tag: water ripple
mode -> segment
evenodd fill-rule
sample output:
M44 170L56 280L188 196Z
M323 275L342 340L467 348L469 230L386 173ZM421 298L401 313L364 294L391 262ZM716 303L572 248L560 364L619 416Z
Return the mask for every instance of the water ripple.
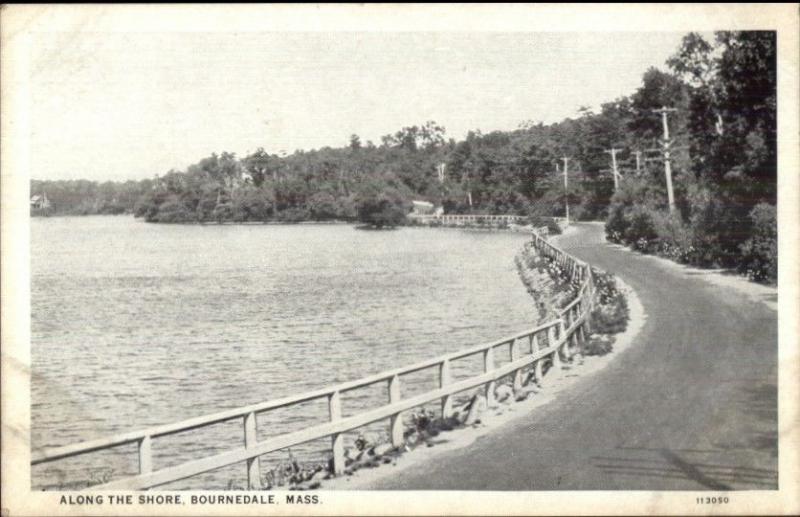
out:
M126 430L169 422L341 382L494 339L531 326L530 301L514 270L513 257L527 237L519 234L470 233L407 228L392 232L362 232L347 226L228 226L217 228L147 224L126 217L38 218L31 222L32 298L32 446L61 445ZM328 417L324 403L263 416L271 434ZM240 441L241 425L204 429L203 443ZM386 395L378 389L348 400L348 411L383 403ZM174 463L197 453L197 447L171 449L157 439L155 446ZM227 471L203 477L203 484L216 478L224 489ZM44 484L44 470L34 470L34 480ZM107 246L112 237L123 246Z

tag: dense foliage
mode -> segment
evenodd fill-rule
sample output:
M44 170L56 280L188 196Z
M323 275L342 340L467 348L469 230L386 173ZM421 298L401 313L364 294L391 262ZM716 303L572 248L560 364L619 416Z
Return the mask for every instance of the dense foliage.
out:
M64 180L52 181L32 180L30 186L32 196L45 194L50 204L49 215L83 215L132 213L136 203L145 193L149 193L153 187L154 181L149 179L138 181L116 182L109 181L101 183L85 180Z
M677 121L678 141L688 152L688 159L675 161L676 214L667 211L663 182L659 176L647 174L627 179L612 198L606 228L609 240L625 243L640 251L659 254L690 265L736 268L754 280L771 282L777 280L777 225L775 208L777 191L776 130L776 69L775 34L771 32L719 32L713 45L694 33L686 36L680 49L669 63L681 85L682 93L665 94L664 104L678 106L685 116Z
M775 217L776 191L776 61L774 32L719 32L712 43L689 33L668 63L669 71L652 68L644 73L641 87L628 96L603 104L597 113L582 107L577 117L549 125L526 120L515 131L471 132L460 142L446 136L445 128L432 121L386 134L377 145L352 134L344 147L295 152L281 157L261 149L241 158L226 152L206 157L182 171L173 170L152 180L125 183L59 182L32 182L32 194L46 193L58 214L131 212L152 222L245 222L323 220L359 220L375 227L402 224L411 199L430 201L450 213L530 215L533 221L565 215L565 202L569 202L571 219L607 219L608 239L693 264L737 267L757 280L773 280L777 274ZM662 119L654 110L664 106L675 108L669 119L677 213L668 214L661 147ZM618 148L617 159L622 178L616 192L607 149ZM568 157L568 183L565 188L563 157Z
M596 304L593 310L591 319L593 332L600 334L614 334L622 332L626 329L630 316L627 300L625 296L619 289L613 275L594 268L592 272L596 288Z

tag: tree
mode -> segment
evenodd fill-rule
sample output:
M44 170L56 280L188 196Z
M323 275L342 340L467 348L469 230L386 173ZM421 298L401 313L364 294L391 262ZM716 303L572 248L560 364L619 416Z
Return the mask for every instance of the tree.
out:
M762 31L732 32L716 32L714 47L697 34L689 34L684 38L680 49L669 61L670 67L691 85L690 130L694 171L696 175L706 177L728 193L738 192L756 202L762 200L774 203L776 184L776 66L775 33Z
M334 219L338 216L340 211L335 198L330 192L318 192L310 197L307 203L307 206L313 219L322 221L327 220Z
M403 223L409 210L408 203L397 189L380 180L373 180L364 185L356 197L356 209L358 220L362 222L378 228L386 226L393 227Z
M719 32L716 36L722 51L717 64L717 80L715 90L725 130L719 139L718 171L725 174L723 181L738 181L756 201L763 200L775 203L777 176L776 134L777 130L776 65L776 50L775 31L747 31L743 32Z
M398 147L410 151L416 151L419 149L428 150L432 150L445 144L445 128L439 125L434 121L427 121L423 126L411 126L405 127L393 134L385 135L382 138L383 147Z
M274 197L272 193L266 186L258 187L254 185L247 185L234 191L232 202L232 216L235 221L267 221L272 211L274 201Z
M277 178L277 171L279 167L279 159L277 156L268 154L261 146L255 152L249 155L242 160L243 170L249 174L255 186L260 187L267 178L271 178L274 182Z

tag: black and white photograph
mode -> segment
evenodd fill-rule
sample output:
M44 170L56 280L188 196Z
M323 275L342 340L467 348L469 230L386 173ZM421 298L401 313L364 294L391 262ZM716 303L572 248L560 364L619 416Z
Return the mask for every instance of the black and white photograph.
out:
M591 6L387 5L210 5L3 6L2 10L3 354L3 515L210 514L476 514L701 514L794 513L800 511L797 395L798 5Z

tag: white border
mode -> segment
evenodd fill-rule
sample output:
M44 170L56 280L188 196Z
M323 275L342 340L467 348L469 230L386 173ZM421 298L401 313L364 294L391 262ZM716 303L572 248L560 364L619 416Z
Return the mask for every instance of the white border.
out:
M383 5L186 5L3 6L0 16L2 43L0 58L0 146L2 255L2 506L13 515L140 515L144 509L158 515L194 515L199 513L226 515L301 514L481 514L490 515L561 514L775 514L800 514L798 437L798 334L798 231L800 190L798 186L798 47L798 6L794 4L677 4L579 5L551 4L529 5ZM181 32L342 31L708 31L715 30L778 30L779 82L779 204L780 252L779 323L780 491L728 492L731 504L716 507L695 505L695 497L709 492L584 491L580 492L319 492L322 504L310 506L194 507L153 506L149 507L58 506L58 494L30 493L28 433L30 415L28 374L30 337L28 184L29 176L29 35L39 31Z

